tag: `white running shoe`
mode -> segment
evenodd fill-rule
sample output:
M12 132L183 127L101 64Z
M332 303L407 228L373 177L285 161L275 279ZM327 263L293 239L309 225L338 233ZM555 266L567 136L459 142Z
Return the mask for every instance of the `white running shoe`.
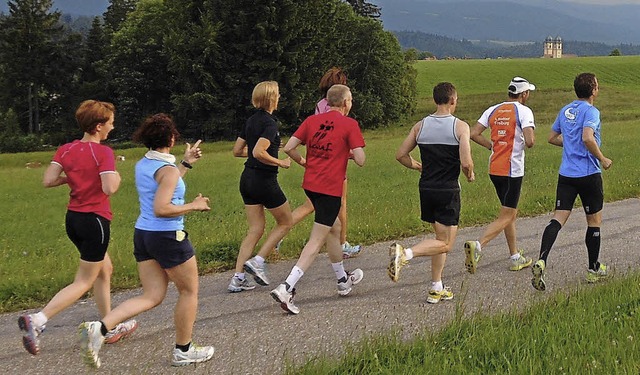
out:
M37 327L33 321L33 317L29 314L20 316L18 320L18 324L21 331L23 331L23 346L30 354L34 355L38 354L40 349L39 344L39 340L38 336L43 332L45 326Z
M190 346L188 351L184 352L177 348L173 348L172 362L172 366L185 366L194 363L199 363L207 361L213 357L214 351L214 346L198 346L192 343Z
M81 352L84 362L92 367L99 368L101 364L99 356L99 352L104 341L104 337L101 332L101 324L98 320L93 322L85 322L80 324L79 328Z
M125 338L133 333L137 329L138 325L137 321L134 318L125 322L119 324L112 330L108 332L105 336L105 344L112 344L117 342Z
M338 282L337 285L339 295L344 296L348 295L351 291L353 286L359 283L363 278L363 271L359 268L347 273L347 280L344 282Z
M253 276L256 283L260 285L265 286L269 285L269 281L266 272L266 263L259 267L258 263L253 257L244 263L244 270Z
M248 290L252 290L256 287L255 284L251 283L247 278L245 278L241 280L234 276L233 276L231 281L228 286L228 291L232 293L236 293Z
M293 304L293 300L295 293L295 288L291 292L287 292L285 284L281 284L269 293L273 299L280 303L281 308L286 311L292 314L299 314L299 308Z

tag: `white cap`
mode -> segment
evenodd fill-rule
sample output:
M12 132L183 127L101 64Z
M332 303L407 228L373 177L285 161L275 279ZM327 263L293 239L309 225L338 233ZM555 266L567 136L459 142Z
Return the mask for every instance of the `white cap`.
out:
M530 83L525 79L521 77L514 77L511 81L508 88L508 91L513 94L519 94L526 91L531 90L533 90L532 91L536 89L535 85L534 85Z

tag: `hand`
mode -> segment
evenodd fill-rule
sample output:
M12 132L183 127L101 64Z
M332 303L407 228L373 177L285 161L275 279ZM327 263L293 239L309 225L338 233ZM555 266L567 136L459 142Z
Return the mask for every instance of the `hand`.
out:
M472 171L470 176L468 177L467 178L468 182L474 182L475 180L475 173Z
M412 160L412 169L417 170L421 172L422 170L422 166L421 162L415 161L417 160Z
M290 167L291 163L291 159L292 158L288 157L285 159L281 160L281 164L280 167L286 169L288 169Z
M606 170L608 170L610 168L612 164L612 160L605 157L604 157L602 161L601 162L601 166Z
M193 200L192 205L193 205L193 209L197 211L209 211L210 209L209 204L208 206L209 200L209 198L205 197L204 197L199 193L197 197Z
M186 143L186 147L184 155L183 160L190 164L192 164L198 160L202 155L202 151L199 147L202 141L198 140L193 146L193 147L188 143Z
M301 166L306 168L306 165L307 161L305 157L301 157L300 161L298 162L299 166L300 164Z

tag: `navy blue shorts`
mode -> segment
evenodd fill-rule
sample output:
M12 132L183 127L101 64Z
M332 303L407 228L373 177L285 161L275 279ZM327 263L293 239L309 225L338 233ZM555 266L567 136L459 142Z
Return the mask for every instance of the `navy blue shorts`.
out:
M424 189L420 189L421 215L421 219L426 222L433 223L437 222L447 226L458 226L459 218L461 207L460 190L446 190Z
M188 233L182 230L174 231L147 231L136 228L134 234L134 256L137 262L155 259L163 269L169 269L184 263L196 254L188 238Z
M245 205L262 205L268 209L278 208L288 200L280 187L277 180L277 173L251 168L245 167L240 179L240 192Z
M573 178L559 175L556 193L556 210L572 210L576 198L579 194L584 211L588 215L594 214L602 210L604 197L602 176L599 172L588 176Z
M490 177L502 206L516 209L518 205L521 189L523 177L516 177L502 176L490 175Z
M338 216L340 210L342 198L314 192L304 189L305 193L314 206L315 214L314 222L326 226L332 227Z
M71 211L67 211L65 219L65 224L67 235L77 248L80 253L80 258L85 261L90 262L99 262L103 260L107 251L110 239L110 221L103 217L94 213L87 213Z

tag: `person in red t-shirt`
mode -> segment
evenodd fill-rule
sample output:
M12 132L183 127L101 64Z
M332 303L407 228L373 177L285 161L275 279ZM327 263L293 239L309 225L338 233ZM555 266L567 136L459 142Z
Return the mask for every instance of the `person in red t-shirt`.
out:
M315 210L315 218L309 240L303 249L299 259L284 283L271 291L271 295L285 311L297 315L300 309L292 303L296 284L314 260L322 246L326 241L328 254L338 281L338 295L347 295L355 284L359 283L363 277L363 272L359 269L349 272L345 271L342 260L342 249L340 241L341 222L338 217L348 161L351 157L358 166L363 166L365 161L364 140L357 122L347 116L352 106L352 94L347 86L338 84L331 87L327 93L327 100L331 111L311 116L305 120L284 147L284 151L296 162L306 168L302 185ZM305 159L296 149L300 144L304 144L307 150Z
M110 299L110 282L112 270L112 263L106 251L109 243L112 214L108 197L118 190L121 178L115 168L115 158L112 149L100 144L114 127L114 119L115 107L111 103L92 100L86 100L80 104L75 115L79 126L84 132L83 138L61 146L57 151L50 165L44 173L43 184L46 188L66 185L70 186L70 198L65 222L67 235L80 252L80 264L73 283L60 290L42 310L35 314L26 314L19 317L18 324L23 333L23 344L26 350L34 356L39 352L39 338L48 320L75 302L93 287L96 303L102 317L111 310ZM107 334L104 342L113 343L130 334L137 328L137 321L131 320L120 324Z
M327 92L333 85L338 84L347 85L347 75L343 70L337 67L333 67L326 72L322 77L320 81L319 88L323 97L316 105L315 114L327 113L331 109L327 102ZM347 191L348 181L346 175L343 182L343 192L339 217L341 224L340 240L344 259L355 257L361 253L362 245L351 245L347 240ZM304 203L296 208L292 213L294 226L314 211L313 205L309 199L306 199Z

